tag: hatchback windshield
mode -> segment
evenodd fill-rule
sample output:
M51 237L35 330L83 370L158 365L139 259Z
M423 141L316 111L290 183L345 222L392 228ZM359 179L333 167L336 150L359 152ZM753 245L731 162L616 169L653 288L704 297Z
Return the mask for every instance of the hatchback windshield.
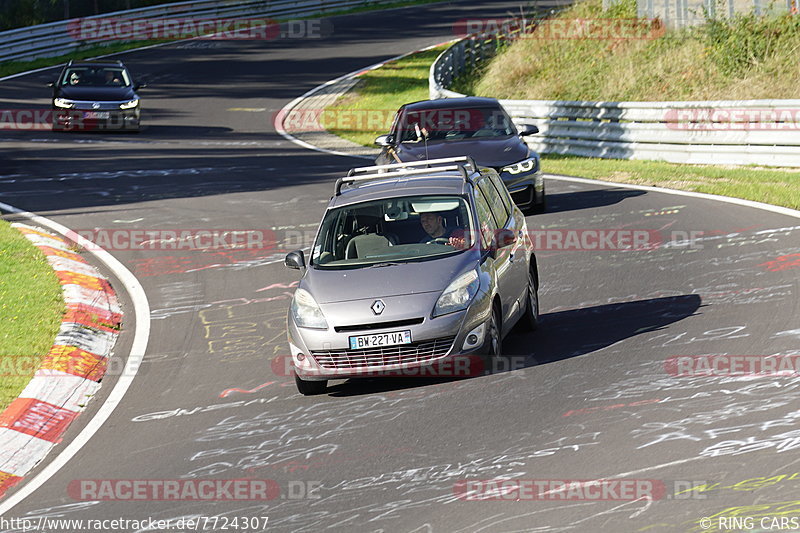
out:
M464 198L457 196L412 196L360 203L339 208L326 213L312 251L312 264L318 268L347 268L408 261L422 261L445 255L458 253L472 246L473 231L468 205Z
M509 117L500 107L480 107L479 108L429 109L406 111L401 118L398 131L400 142L419 142L425 139L429 141L442 141L510 136L515 133Z

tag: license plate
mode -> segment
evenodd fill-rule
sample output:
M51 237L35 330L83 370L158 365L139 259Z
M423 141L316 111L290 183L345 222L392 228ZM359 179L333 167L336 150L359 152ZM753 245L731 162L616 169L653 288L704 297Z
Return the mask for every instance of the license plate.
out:
M355 350L358 349L407 344L411 343L411 330L400 331L368 335L354 336L349 337L350 348Z
M84 118L89 119L109 119L110 117L110 113L108 112L101 112L87 111L89 112L84 112Z

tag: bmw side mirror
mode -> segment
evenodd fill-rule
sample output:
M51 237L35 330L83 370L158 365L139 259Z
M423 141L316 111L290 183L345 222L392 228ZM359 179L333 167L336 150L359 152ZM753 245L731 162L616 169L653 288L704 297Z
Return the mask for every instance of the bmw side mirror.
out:
M375 139L374 144L383 147L389 147L393 145L393 140L394 140L392 135L381 135Z
M289 268L293 269L302 270L306 268L304 253L301 249L290 253L286 255L285 260L285 265Z
M524 136L533 135L539 133L539 130L537 126L533 125L528 125L523 127L520 131L519 136Z
M138 83L134 85L134 90L137 91L143 88L146 88L148 84L144 83Z

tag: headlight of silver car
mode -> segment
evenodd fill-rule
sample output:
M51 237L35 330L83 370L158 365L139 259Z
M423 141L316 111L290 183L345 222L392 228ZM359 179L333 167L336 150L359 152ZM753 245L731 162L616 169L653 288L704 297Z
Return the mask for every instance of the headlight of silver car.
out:
M326 320L321 310L316 302L309 292L303 289L298 289L295 293L291 305L291 312L296 324L301 327L316 329L329 329Z
M56 107L63 108L71 108L75 105L73 101L62 98L55 98L53 102Z
M470 270L457 278L448 286L439 298L434 308L433 315L435 317L451 313L465 309L478 291L480 282L477 271Z
M507 172L513 175L531 171L536 170L538 163L536 157L532 157L525 160L506 166L501 169L503 172Z
M129 109L137 107L139 104L139 99L135 99L124 103L119 104L120 109Z

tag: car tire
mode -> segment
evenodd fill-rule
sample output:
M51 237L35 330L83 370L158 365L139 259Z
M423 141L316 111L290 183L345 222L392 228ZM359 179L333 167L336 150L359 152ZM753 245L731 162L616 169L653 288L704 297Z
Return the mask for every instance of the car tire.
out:
M539 305L538 290L535 281L535 275L532 269L529 270L526 309L525 313L520 322L526 331L534 331L538 329L539 325Z
M539 202L535 203L533 209L533 214L540 214L545 212L546 210L546 199L544 195L543 195Z
M502 354L502 341L500 315L496 305L493 305L492 310L492 314L489 323L486 340L485 339L487 360L490 361L498 357Z
M545 191L544 184L542 184L542 188L541 195L538 196L534 194L535 198L534 202L531 206L527 214L540 214L546 212L546 196Z
M298 390L303 396L318 395L324 393L327 389L327 380L314 381L304 380L300 378L296 373L295 375L295 382Z

